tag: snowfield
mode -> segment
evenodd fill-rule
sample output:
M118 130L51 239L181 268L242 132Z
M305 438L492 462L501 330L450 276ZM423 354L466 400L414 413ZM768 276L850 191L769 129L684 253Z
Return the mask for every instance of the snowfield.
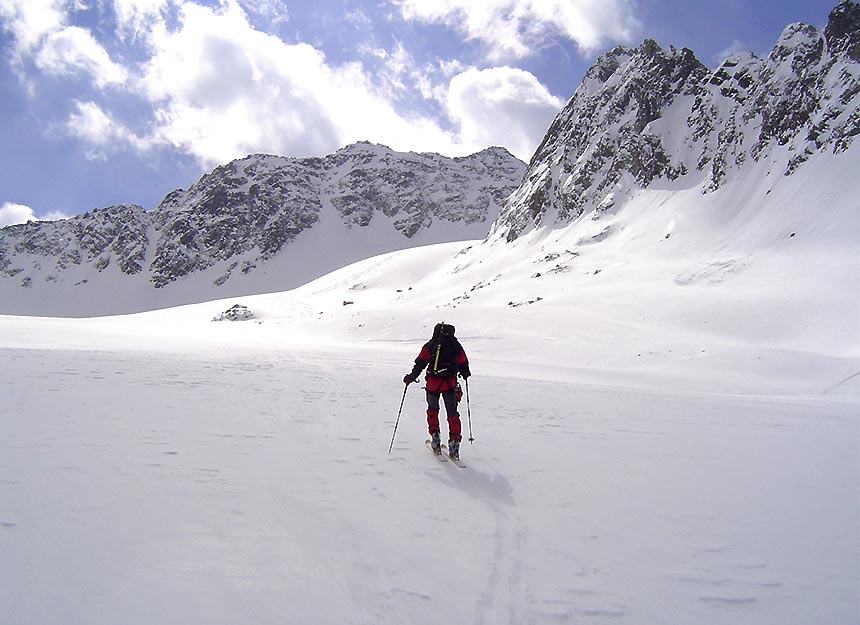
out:
M507 245L493 240L434 245L369 258L288 292L226 300L124 316L81 319L0 316L0 354L3 437L0 446L0 619L2 625L375 624L473 624L616 623L635 625L852 625L860 613L860 256L855 147L839 160L811 162L771 192L765 175L709 195L679 188L634 193L596 221L585 215L573 228L534 231ZM468 410L462 403L465 469L439 461L426 451L423 391L409 387L392 452L388 452L407 371L436 321L453 322L471 361ZM247 321L211 321L238 303L254 316Z
M455 256L459 246L448 244L377 257L286 294L244 298L256 319L239 322L211 322L232 300L123 317L88 320L0 317L4 438L0 454L0 598L3 624L225 623L460 623L841 624L858 622L858 358L737 346L690 335L668 338L572 305L564 318L559 302L432 308L420 272ZM391 455L387 451L403 389L401 379L436 320L453 321L472 361L470 387L471 427L463 405L464 430L476 439L461 450L466 469L439 463L425 448L424 401L419 385L410 386Z
M440 463L425 450L421 392L411 387L392 453L386 454L407 361L383 350L355 353L306 347L269 354L3 349L8 415L0 469L3 623L321 623L676 623L852 623L857 615L856 403L842 399L709 396L475 375L470 386L475 443L462 449L466 470Z

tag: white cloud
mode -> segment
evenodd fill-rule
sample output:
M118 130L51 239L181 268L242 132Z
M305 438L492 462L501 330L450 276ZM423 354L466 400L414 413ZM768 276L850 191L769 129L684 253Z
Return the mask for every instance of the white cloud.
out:
M87 74L99 88L122 82L126 79L127 71L111 60L106 50L93 36L89 30L75 26L68 26L69 11L81 8L76 5L69 6L62 0L0 0L0 26L11 35L14 43L10 59L24 82L31 79L23 74L24 61L32 56L38 69L48 74L59 75Z
M162 14L168 7L170 0L112 0L121 31L130 32L135 36L142 32L146 32L151 25L160 19Z
M127 72L123 67L112 62L107 52L93 37L89 31L78 27L68 27L47 36L36 58L36 65L43 72L60 75L83 73L90 75L97 86L102 88L110 84L122 83L126 80Z
M35 220L35 214L32 208L21 204L7 202L0 206L0 227L24 223Z
M129 144L140 150L145 150L153 146L152 141L138 137L116 121L99 107L95 102L75 102L75 110L66 121L65 128L68 134L88 144L89 149L86 153L88 158L96 159L103 157L106 153L119 144Z
M120 133L115 122L94 102L77 102L76 107L76 112L72 113L67 122L67 129L70 134L91 144L102 145L115 138Z
M397 113L385 95L385 88L377 88L360 63L330 66L321 52L306 44L287 44L276 37L253 29L237 2L228 2L220 11L188 3L183 8L180 29L171 31L161 26L152 36L153 54L142 82L145 94L156 107L159 140L173 144L195 155L206 167L259 151L303 155L328 153L352 141L367 139L387 144L396 149L453 149L453 140L428 118L407 119ZM396 83L388 83L387 90L397 89Z
M638 28L631 0L435 0L431 3L424 0L395 0L404 19L444 24L462 31L468 38L483 41L491 58L519 58L531 55L550 38L560 36L574 41L586 52L594 51L607 41L629 41Z
M112 1L119 23L116 42L134 46L134 59L144 53L146 61L125 67L113 61L91 31L68 24L72 9L64 0L0 0L0 16L6 29L16 28L15 39L44 74L87 77L102 94L81 88L63 124L64 133L80 141L88 158L99 159L126 145L140 151L169 146L195 156L203 167L211 167L256 151L299 156L328 154L350 142L365 140L386 144L397 150L434 151L454 156L496 145L504 145L522 159L528 159L561 104L531 74L509 68L470 71L458 61L418 64L405 41L386 51L362 47L366 62L332 64L319 49L304 43L291 44L254 27L246 10L270 19L287 18L282 5L271 0L222 0L214 7L183 0L98 0L100 7ZM136 96L142 100L125 109L137 111L133 120L113 105L121 88L123 97ZM448 7L453 0L439 0ZM150 110L141 113L140 103Z
M67 219L69 216L59 211L52 211L44 215L37 217L34 210L28 206L11 202L5 202L0 207L0 227L5 227L11 225L22 224L31 221L53 221L63 219Z
M64 9L65 2L61 0L0 0L0 18L5 22L4 29L12 33L15 43L16 53L20 59L21 55L36 48L46 36L62 29L66 23L66 13Z
M501 67L482 70L470 69L454 77L451 81L447 101L447 105L450 115L459 122L461 129L461 142L478 148L493 145L504 146L520 159L528 162L553 119L564 103L553 95L529 72L509 67Z
M384 61L383 81L387 86L392 97L399 93L408 89L405 80L416 73L415 70L416 63L413 57L402 44L398 44L392 52L381 50L376 52L377 56Z

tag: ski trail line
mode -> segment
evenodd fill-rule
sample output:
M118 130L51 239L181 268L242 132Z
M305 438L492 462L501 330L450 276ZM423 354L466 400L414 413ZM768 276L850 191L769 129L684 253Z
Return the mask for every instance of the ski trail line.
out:
M481 463L497 475L496 479L491 479L486 482L492 484L492 488L481 493L480 497L491 510L495 523L495 529L492 565L484 590L478 598L474 623L478 625L514 625L522 622L518 602L521 592L519 576L523 540L521 523L516 513L516 507L510 499L509 485L489 459L480 457ZM503 496L499 498L498 483L504 483Z
M509 512L496 508L494 512L496 524L495 549L492 567L488 580L486 589L477 602L476 625L499 625L520 623L516 601L519 594L517 590L518 580L520 545L520 538L517 520Z

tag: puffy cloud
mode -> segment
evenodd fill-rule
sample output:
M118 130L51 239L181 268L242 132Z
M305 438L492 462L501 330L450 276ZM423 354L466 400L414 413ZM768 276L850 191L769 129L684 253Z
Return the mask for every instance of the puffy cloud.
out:
M36 48L46 36L60 30L65 26L67 20L64 0L0 0L0 17L5 24L3 28L13 35L17 56L21 55Z
M395 0L405 19L445 24L463 31L468 38L482 41L487 45L490 58L522 57L530 55L549 38L560 36L570 39L587 52L595 51L608 40L629 41L638 29L631 0L435 0L431 3L424 0Z
M65 126L66 131L69 135L81 140L88 145L89 149L85 154L90 158L100 158L108 151L115 147L117 143L129 144L142 151L153 146L152 140L144 139L139 137L117 122L108 114L103 111L95 102L89 102L76 102L74 111L67 120Z
M0 228L11 225L25 223L36 219L33 209L25 205L10 202L6 202L0 206Z
M124 82L128 73L124 68L112 62L104 48L95 40L89 31L78 27L68 27L47 36L36 58L36 66L44 72L58 75L82 73L90 75L98 87L102 88L109 84Z
M88 158L104 158L108 153L129 146L141 151L159 147L173 148L194 156L206 169L256 151L299 156L327 154L353 141L370 140L401 150L433 151L456 156L492 145L503 145L521 158L528 160L560 104L530 73L505 67L481 70L467 68L458 60L417 61L406 41L386 50L360 45L354 62L333 63L318 49L306 43L289 43L261 29L254 17L265 17L267 22L288 18L282 5L272 0L221 0L215 7L182 0L97 0L102 9L110 2L119 26L112 43L126 46L120 58L139 60L124 67L111 58L92 30L69 25L75 14L66 0L0 0L0 26L13 32L21 52L35 62L26 66L46 74L88 78L89 82L64 102L72 102L63 124L66 134L80 141ZM368 18L356 13L343 17L350 23ZM454 6L453 0L438 0L442 8Z
M436 123L426 117L405 118L396 111L384 92L393 86L376 87L360 62L333 66L327 63L324 54L308 44L287 44L276 37L253 29L239 3L229 2L220 11L189 3L183 7L180 28L171 31L162 26L152 36L153 56L142 82L145 94L155 106L159 140L189 151L207 167L257 151L301 155L329 153L347 143L363 139L386 143L396 149L431 149L452 151L453 141Z
M113 120L94 102L79 102L75 105L77 109L69 118L67 122L67 129L70 134L91 144L100 145L105 143L114 138L121 133Z
M26 59L33 57L37 68L44 73L56 75L66 75L81 74L88 75L99 88L125 81L127 73L125 69L112 61L104 47L95 39L90 31L80 27L67 25L70 17L69 8L64 0L0 0L0 25L11 35L14 42L11 58L13 64L23 76L23 69Z
M53 221L63 219L67 219L68 215L58 211L52 211L40 217L37 217L34 210L28 206L11 202L5 202L0 207L0 227L25 223L31 221Z
M554 96L529 72L509 67L500 67L482 70L470 69L456 76L451 80L447 98L447 105L450 115L459 122L461 130L461 141L476 148L492 145L504 146L520 159L528 162L553 119L563 105L562 101Z

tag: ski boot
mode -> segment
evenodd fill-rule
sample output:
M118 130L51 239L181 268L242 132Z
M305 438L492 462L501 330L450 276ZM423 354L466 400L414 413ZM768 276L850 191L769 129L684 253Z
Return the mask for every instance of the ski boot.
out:
M459 460L459 453L460 441L449 440L448 445L448 452L450 457L454 460Z
M437 454L441 454L441 444L440 435L438 432L431 435L431 440L430 445L433 452Z

